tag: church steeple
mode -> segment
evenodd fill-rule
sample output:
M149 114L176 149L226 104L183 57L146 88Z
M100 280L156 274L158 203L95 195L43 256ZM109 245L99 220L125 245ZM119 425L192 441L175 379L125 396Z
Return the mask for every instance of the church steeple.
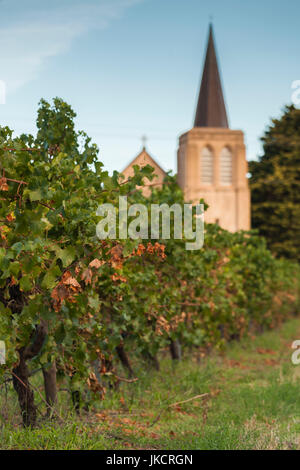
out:
M213 30L212 24L209 25L209 33L206 56L203 72L200 90L194 125L194 127L204 127L227 128L229 127L224 99L216 54L215 50Z
M250 194L247 175L248 170L244 140L244 135L242 131L229 129L215 49L212 25L210 25L206 55L194 127L180 136L177 157L177 175L178 182L184 193L185 200L197 204L202 198L208 205L208 209L205 213L205 219L207 223L218 223L222 228L233 232L250 229Z

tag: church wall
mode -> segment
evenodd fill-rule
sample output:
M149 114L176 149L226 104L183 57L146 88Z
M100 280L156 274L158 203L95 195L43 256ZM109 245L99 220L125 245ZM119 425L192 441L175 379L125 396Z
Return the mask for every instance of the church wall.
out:
M161 187L163 183L166 173L162 169L153 159L147 152L148 151L144 150L121 172L126 181L130 177L134 175L134 171L133 166L137 165L141 167L145 166L149 164L150 166L154 168L154 178L150 181L148 178L144 178L144 183L145 185L142 189L144 196L148 197L151 193L150 186Z
M229 129L211 128L195 128L181 136L178 153L178 181L185 193L186 200L197 204L202 197L210 206L205 215L206 221L210 223L218 222L225 229L234 232L240 229L248 230L250 226L250 196L247 178L247 165L242 131L233 131ZM225 146L232 153L232 184L224 185L220 180L220 155ZM201 158L202 152L205 147L209 148L213 155L213 179L212 184L204 184L201 180ZM184 167L184 175L182 173Z

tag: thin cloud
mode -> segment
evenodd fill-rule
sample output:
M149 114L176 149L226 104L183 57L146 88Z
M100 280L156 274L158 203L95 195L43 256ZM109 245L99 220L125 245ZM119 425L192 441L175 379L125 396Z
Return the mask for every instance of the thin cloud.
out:
M1 4L0 35L0 78L6 82L8 94L13 92L38 77L40 70L47 59L67 52L75 39L92 29L103 29L109 27L112 21L121 17L125 10L143 1L143 0L53 0L46 5L41 5L42 1L32 0L25 2L21 0L0 0Z

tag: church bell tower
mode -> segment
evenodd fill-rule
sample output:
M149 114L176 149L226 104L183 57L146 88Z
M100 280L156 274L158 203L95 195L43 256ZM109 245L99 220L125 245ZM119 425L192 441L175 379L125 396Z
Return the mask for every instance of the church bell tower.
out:
M231 130L229 126L215 48L213 29L210 24L206 56L194 124L191 130L180 136L177 158L178 166L178 183L184 191L186 200L196 204L202 197L209 206L205 214L205 220L209 223L219 223L221 227L232 232L250 229L250 193L248 183L246 153L244 141L244 133L240 130Z

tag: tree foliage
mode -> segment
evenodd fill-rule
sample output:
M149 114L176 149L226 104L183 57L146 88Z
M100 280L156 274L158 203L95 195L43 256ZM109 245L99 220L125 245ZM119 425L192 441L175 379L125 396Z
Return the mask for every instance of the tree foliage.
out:
M269 248L277 255L300 261L300 109L288 105L280 119L273 119L272 123L262 138L264 153L258 162L250 162L252 201L252 223L254 228L258 228L261 235L266 238Z

